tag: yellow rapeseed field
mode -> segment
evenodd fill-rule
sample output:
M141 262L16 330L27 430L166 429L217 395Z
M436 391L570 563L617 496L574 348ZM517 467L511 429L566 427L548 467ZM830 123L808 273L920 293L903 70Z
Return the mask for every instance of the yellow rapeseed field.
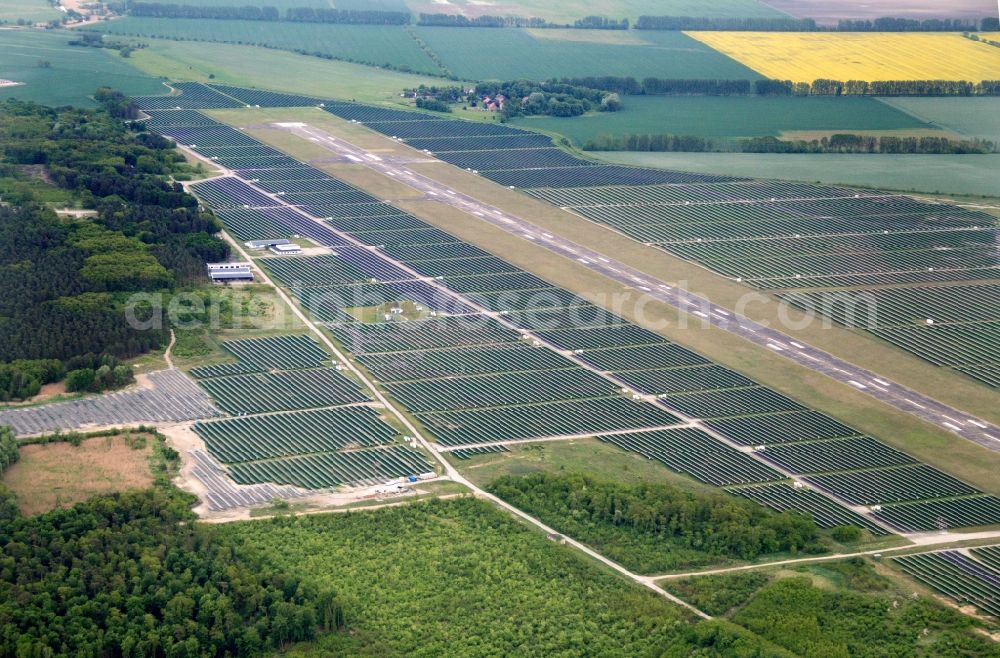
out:
M972 41L957 33L791 33L769 32L688 32L690 36L731 57L768 78L806 82L821 79L878 81L883 80L966 80L975 82L1000 79L1000 48Z

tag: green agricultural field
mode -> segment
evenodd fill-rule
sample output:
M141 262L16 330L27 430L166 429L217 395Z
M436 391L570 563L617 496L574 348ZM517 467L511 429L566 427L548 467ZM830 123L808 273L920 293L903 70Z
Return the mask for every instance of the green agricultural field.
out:
M868 131L926 129L928 125L912 116L871 98L813 97L809 98L781 97L629 96L624 98L624 110L612 113L595 113L573 118L541 117L520 118L513 122L521 127L558 133L566 136L579 146L602 135L654 134L693 135L707 137L742 137L775 136L788 131Z
M4 0L0 5L0 22L15 23L20 20L28 22L45 22L60 18L63 14L52 6L45 0Z
M397 26L380 26L271 22L259 21L203 20L129 17L123 19L94 25L85 29L120 35L257 45L296 52L333 57L337 59L424 73L440 73L440 69L422 49L404 28ZM243 66L252 67L253 61L246 61Z
M639 45L593 43L534 37L531 31L519 29L459 29L447 27L418 27L413 30L441 59L445 67L459 77L478 80L527 78L534 79L569 76L604 75L685 79L757 79L759 75L735 61L703 45L680 32L642 32Z
M218 530L250 551L259 552L276 568L323 590L335 591L345 610L348 633L331 634L309 644L292 647L283 654L290 657L342 655L391 657L400 656L464 657L469 656L620 656L703 655L719 655L711 648L742 634L743 655L787 655L775 649L767 653L759 639L723 622L694 622L678 607L598 567L480 500L465 499L417 504L377 511L229 524Z
M668 168L693 172L794 180L871 187L890 190L977 196L996 198L1000 193L996 184L1000 176L1000 155L910 155L790 154L666 153L616 153L593 153L604 160L617 163Z
M327 60L273 49L213 43L151 40L148 48L133 53L131 63L150 75L178 80L186 80L262 88L276 91L311 95L326 98L353 99L363 102L399 101L399 90L424 84L441 84L440 79L374 68L358 64Z
M1000 98L991 97L961 98L915 98L902 98L880 99L885 103L929 123L958 133L969 138L980 138L1000 142Z
M0 78L23 83L17 86L0 88L0 99L15 98L56 106L69 104L94 105L91 96L99 86L109 86L131 95L160 93L166 91L159 81L141 73L132 67L113 50L69 46L68 42L74 35L66 31L0 30Z

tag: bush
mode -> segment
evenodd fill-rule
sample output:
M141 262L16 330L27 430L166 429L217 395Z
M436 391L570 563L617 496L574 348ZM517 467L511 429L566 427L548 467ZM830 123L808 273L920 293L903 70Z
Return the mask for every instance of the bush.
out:
M838 526L832 529L831 535L834 540L841 543L854 543L861 539L862 533L861 529L855 526Z
M623 106L620 96L616 93L611 93L603 98L599 109L603 112L616 112L621 110Z
M82 369L74 370L68 373L65 382L67 391L74 392L86 392L94 390L96 379L96 371L91 368L84 368Z

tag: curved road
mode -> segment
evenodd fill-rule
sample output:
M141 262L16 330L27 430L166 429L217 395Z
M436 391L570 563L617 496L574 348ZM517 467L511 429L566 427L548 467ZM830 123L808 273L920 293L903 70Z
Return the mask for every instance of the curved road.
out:
M563 237L544 232L528 221L454 190L437 181L334 136L323 130L301 123L278 123L271 126L288 131L329 150L348 161L363 165L420 191L430 199L459 209L509 233L531 241L555 253L575 261L602 275L698 318L706 324L725 330L808 368L852 387L898 409L993 451L1000 451L1000 427L923 395L819 349L795 341L784 333L712 304L706 299L649 276L643 272Z

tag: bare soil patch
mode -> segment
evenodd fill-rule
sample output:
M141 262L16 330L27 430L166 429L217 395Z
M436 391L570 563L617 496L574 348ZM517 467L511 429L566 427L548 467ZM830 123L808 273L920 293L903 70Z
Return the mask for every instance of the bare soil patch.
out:
M21 401L5 402L4 406L12 407L34 405L46 402L68 394L64 382L57 382L48 384L42 386L38 394L31 398Z
M131 436L133 443L141 437L145 439L145 447L135 448L128 445L124 436L102 437L87 439L77 447L65 442L23 446L20 451L20 460L5 472L3 482L15 493L18 505L23 514L32 515L75 504L100 494L146 488L152 485L154 479L150 469L150 456L155 437L136 434Z

